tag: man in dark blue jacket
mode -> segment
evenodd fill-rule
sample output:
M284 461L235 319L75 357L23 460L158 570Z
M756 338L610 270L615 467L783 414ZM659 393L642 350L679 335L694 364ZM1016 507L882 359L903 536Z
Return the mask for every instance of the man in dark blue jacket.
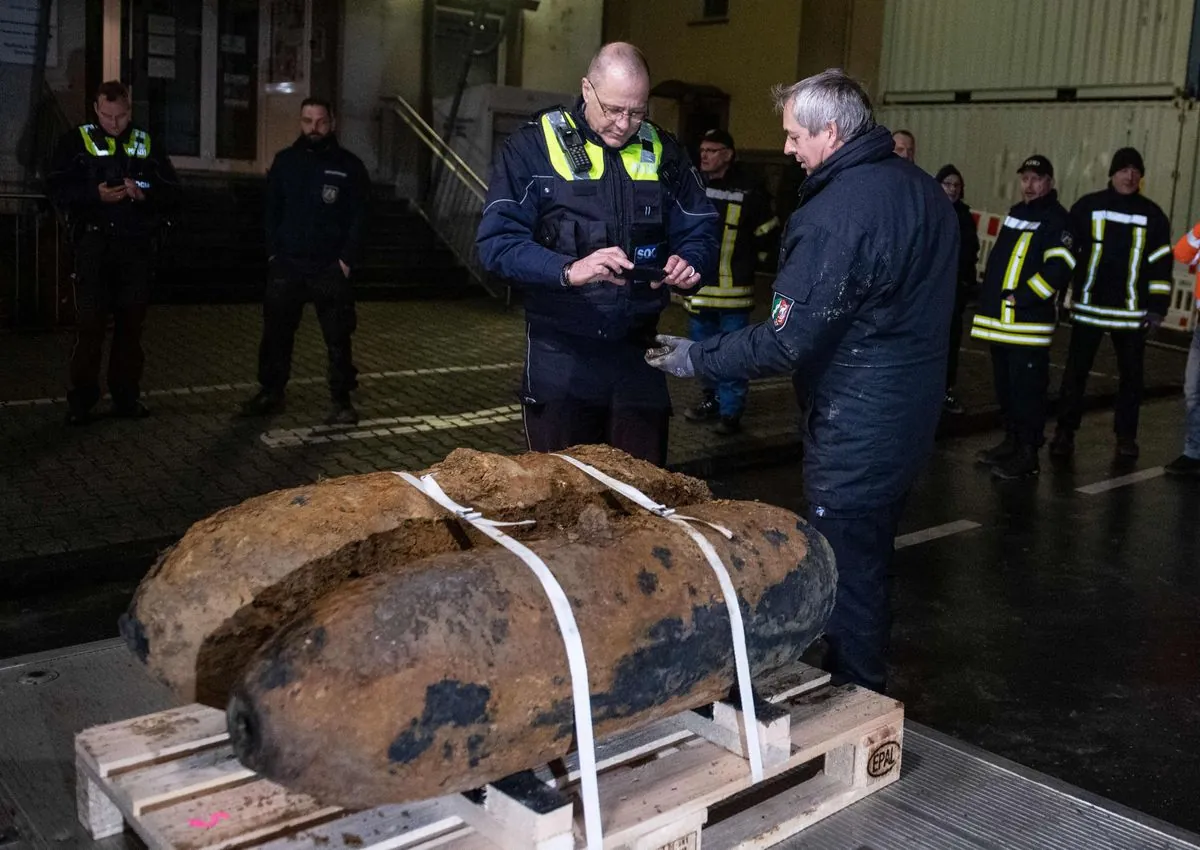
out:
M653 343L658 317L669 301L669 287L691 288L716 264L718 219L680 143L646 119L650 75L643 55L634 45L613 42L599 50L582 81L582 95L572 110L554 108L508 137L494 166L476 242L483 265L523 290L528 342L521 394L529 449L550 452L581 443L606 443L659 465L665 463L670 403L664 376L643 362L644 350Z
M890 627L888 576L898 519L911 483L930 453L943 399L949 325L955 294L959 225L938 184L909 162L893 155L893 139L885 127L875 125L866 91L841 71L832 69L775 92L787 138L784 150L804 165L809 175L801 189L800 205L787 224L769 321L695 344L675 337L659 337L660 348L646 353L651 363L675 374L715 380L792 373L803 415L804 477L810 523L828 539L838 560L838 600L827 628L831 666L837 677L879 690L886 685L885 655Z
M370 178L360 158L338 145L331 104L309 97L301 106L301 134L294 144L278 153L267 175L266 236L270 272L264 299L264 329L260 345L258 379L262 389L242 406L243 416L265 415L283 409L285 384L289 381L294 339L307 300L312 300L327 348L329 387L333 404L325 424L356 424L359 418L349 395L357 386L357 371L352 360L351 338L356 326L356 311L351 276L357 265L370 191Z

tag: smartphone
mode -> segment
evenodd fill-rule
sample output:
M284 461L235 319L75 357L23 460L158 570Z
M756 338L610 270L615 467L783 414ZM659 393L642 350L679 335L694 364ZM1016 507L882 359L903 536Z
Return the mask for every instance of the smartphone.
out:
M124 187L125 184L123 178L110 178L106 180L105 186L109 188L117 188Z
M661 267L646 265L636 265L631 269L627 269L623 271L622 277L627 280L635 282L654 282L662 280L666 277L665 269Z

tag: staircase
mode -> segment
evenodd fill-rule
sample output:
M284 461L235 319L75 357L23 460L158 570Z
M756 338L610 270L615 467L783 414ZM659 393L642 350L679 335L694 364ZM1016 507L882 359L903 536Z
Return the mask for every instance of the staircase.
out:
M261 300L267 269L263 221L266 183L265 177L182 173L183 201L162 253L157 279L157 300L175 303L213 303ZM373 185L362 263L355 273L355 291L361 300L476 296L482 291L420 214L404 199L396 198L391 186Z

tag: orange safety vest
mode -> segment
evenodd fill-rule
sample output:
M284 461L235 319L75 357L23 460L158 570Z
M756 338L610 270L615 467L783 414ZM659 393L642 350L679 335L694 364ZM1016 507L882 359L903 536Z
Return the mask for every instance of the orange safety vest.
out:
M1200 221L1178 240L1174 247L1173 252L1175 259L1180 262L1188 265L1190 270L1196 273L1195 289L1194 293L1197 307L1200 307Z

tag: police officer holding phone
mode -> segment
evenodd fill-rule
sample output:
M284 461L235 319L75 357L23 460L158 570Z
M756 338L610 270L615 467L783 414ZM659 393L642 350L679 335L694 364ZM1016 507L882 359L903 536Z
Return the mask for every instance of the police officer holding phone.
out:
M48 189L57 209L66 217L75 255L74 288L76 315L76 341L71 356L67 424L84 425L92 420L92 410L101 397L99 375L106 329L110 313L114 326L107 379L114 417L141 418L149 412L139 397L144 358L140 340L148 303L155 238L178 197L178 179L160 141L132 125L129 90L119 81L107 81L100 86L93 106L97 120L69 131L58 144L48 177Z
M528 345L521 392L528 448L548 452L583 443L606 443L659 465L665 464L670 404L664 375L646 364L642 355L655 337L658 317L669 301L670 286L685 290L696 286L716 261L718 220L701 181L679 142L646 119L650 84L646 59L635 46L619 42L606 45L593 57L576 106L549 110L508 138L495 164L476 243L485 268L506 278L524 292Z

